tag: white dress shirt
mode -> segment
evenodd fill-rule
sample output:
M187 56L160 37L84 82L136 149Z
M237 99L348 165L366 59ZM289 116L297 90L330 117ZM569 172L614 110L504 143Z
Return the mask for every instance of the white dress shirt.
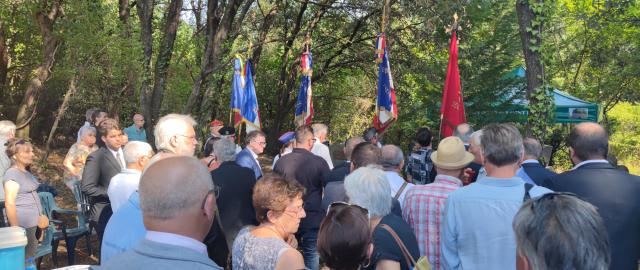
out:
M317 138L314 139L316 139L312 148L311 151L314 155L321 157L327 162L327 164L331 170L334 168L330 154L329 148L325 145Z
M181 235L171 233L154 231L147 231L145 238L147 240L163 244L178 246L190 249L203 254L207 255L207 249L206 245L199 241L195 239Z
M385 174L391 188L391 194L392 198L394 197L403 184L404 183L406 182L405 179L400 176L397 172L393 171L385 171ZM398 198L401 208L403 207L404 198L406 193L410 188L414 186L414 184L408 183L407 184L407 185Z
M571 170L573 170L577 169L582 166L586 164L593 163L610 163L607 160L603 159L596 159L594 160L589 160L583 161L573 167Z
M126 167L126 161L125 161L123 152L122 147L115 151L108 147L106 147L112 154L117 161L118 159L118 154L119 156L119 160L121 168L121 169L125 169Z
M141 172L136 170L130 169L124 169L122 172L113 176L111 180L107 190L107 194L111 203L111 207L114 214L122 205L126 203L132 193L138 190L139 183L141 175Z

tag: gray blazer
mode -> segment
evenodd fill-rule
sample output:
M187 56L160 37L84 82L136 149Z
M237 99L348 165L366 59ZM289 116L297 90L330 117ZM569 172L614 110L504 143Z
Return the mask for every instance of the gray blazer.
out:
M184 269L196 270L203 269L223 269L208 258L207 254L202 254L187 248L159 243L143 239L137 246L130 250L115 256L105 262L100 266L95 266L90 269L104 269L108 270L112 269L116 270L125 269L151 269L155 270Z

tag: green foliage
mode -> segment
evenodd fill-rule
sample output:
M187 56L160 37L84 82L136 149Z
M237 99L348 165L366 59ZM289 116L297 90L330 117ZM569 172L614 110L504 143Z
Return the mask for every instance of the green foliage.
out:
M611 152L618 158L618 163L627 166L630 170L630 172L637 175L640 174L640 150L637 145L640 145L640 105L635 105L628 103L620 103L613 108L610 113L612 134L610 137L610 146Z

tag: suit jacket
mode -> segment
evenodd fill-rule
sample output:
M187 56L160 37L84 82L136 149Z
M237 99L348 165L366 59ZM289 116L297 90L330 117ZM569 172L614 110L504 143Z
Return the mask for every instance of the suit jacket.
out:
M97 222L102 211L110 203L107 193L107 191L111 178L117 174L122 170L121 166L109 149L103 147L90 154L87 158L83 172L81 184L82 186L82 190L89 198L91 206L91 220Z
M536 185L542 185L546 182L550 180L558 174L546 168L539 163L523 163L521 166L525 173L534 181Z
M248 147L246 147L236 155L236 163L241 166L247 168L252 169L254 173L256 179L259 179L262 175L262 171L260 166L254 158Z
M255 186L256 180L253 171L247 168L241 167L231 160L223 163L211 173L214 184L219 188L219 193L216 200L221 223L222 223L224 230L221 229L216 221L203 241L207 246L209 257L221 266L225 266L228 253L238 232L246 225L258 225L252 201L253 187Z
M350 163L349 161L345 161L332 169L323 180L323 186L325 186L331 182L340 182L344 181L345 177L350 173Z
M609 237L612 259L609 269L622 270L637 270L640 251L640 195L640 177L628 173L618 169L607 163L587 163L576 169L557 175L543 185L557 192L573 192L596 207L604 222Z
M151 269L155 270L174 269L193 269L197 270L202 269L222 269L207 257L206 254L199 253L188 248L154 242L149 240L144 239L133 249L122 253L103 263L102 266L94 266L92 269L118 270L123 269Z

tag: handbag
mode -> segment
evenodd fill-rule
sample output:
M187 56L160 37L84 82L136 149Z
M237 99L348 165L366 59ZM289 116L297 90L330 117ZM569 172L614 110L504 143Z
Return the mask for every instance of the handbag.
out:
M391 227L385 224L381 224L380 227L390 233L400 248L403 254L407 264L410 268L413 264L413 269L420 270L430 270L432 269L427 257L422 255L416 262L402 241L399 237Z
M49 219L46 215L40 214L39 214L38 218L37 227L41 229L44 229L48 227L49 225ZM35 190L31 192L35 202L36 202L36 206L38 210L38 213L42 213L42 211L38 202L38 199L37 201L34 194L35 192Z

